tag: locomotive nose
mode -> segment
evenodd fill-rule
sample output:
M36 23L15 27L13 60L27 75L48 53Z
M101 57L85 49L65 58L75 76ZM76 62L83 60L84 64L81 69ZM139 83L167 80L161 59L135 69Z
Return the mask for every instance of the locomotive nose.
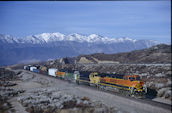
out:
M136 87L137 89L141 89L143 86L141 81L137 81L139 82L136 84Z

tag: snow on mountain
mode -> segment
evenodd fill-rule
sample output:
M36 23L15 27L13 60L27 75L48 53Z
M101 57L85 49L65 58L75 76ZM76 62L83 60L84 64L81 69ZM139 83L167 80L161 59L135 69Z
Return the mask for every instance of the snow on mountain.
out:
M121 38L111 38L105 37L95 34L91 34L87 36L86 35L82 35L75 33L67 35L65 35L61 33L57 32L58 33L44 33L35 35L31 35L24 38L20 38L20 39L12 37L9 35L0 35L0 40L4 41L2 42L13 43L25 43L40 44L53 42L60 41L73 41L83 43L83 42L92 43L102 43L106 44L117 43L126 42L128 41L134 43L138 41L139 40L132 39L127 37ZM152 41L148 40L150 41L144 42L147 43L147 47L150 47L150 43L157 43L156 41Z
M47 43L50 42L57 41L61 41L65 39L65 35L60 33L41 33L43 34L34 35L34 37Z
M0 41L4 43L14 43L19 40L16 40L18 39L11 37L13 36L0 34Z

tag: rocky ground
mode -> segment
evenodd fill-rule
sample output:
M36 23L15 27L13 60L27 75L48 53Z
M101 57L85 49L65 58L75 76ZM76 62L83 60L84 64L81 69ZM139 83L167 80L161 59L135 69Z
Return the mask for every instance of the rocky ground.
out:
M12 87L17 85L16 82L13 81L16 80L14 81L19 80L19 77L16 75L20 74L20 72L16 73L12 71L7 70L3 68L0 68L0 106L1 110L0 108L0 113L7 112L11 111L10 112L14 111L14 109L12 109L12 107L11 103L7 102L9 101L6 101L13 97L17 96L19 94L24 92L24 90L16 89L12 88Z
M25 95L18 98L18 100L25 108L26 106L26 111L30 112L31 113L45 112L52 113L91 113L110 112L114 113L118 111L117 110L113 108L110 109L106 106L99 102L95 102L86 97L80 97L73 95L66 94L61 91L57 88L41 88L43 89L38 89L30 92Z

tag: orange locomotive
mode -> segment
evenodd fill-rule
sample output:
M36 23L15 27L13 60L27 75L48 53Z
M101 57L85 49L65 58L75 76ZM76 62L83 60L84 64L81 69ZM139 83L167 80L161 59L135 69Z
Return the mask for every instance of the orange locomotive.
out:
M98 87L101 86L107 86L114 87L127 90L130 90L131 94L136 93L134 92L139 92L143 93L141 92L147 93L147 89L144 85L144 82L141 80L139 75L128 75L112 74L106 74L102 73L100 74L96 73L92 73L92 75L91 73L89 77L90 79L90 83L93 84L97 85Z

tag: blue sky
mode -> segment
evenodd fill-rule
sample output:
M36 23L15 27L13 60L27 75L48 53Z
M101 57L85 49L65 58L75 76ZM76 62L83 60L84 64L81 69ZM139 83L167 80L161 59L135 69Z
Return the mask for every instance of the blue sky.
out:
M117 38L124 37L128 37L134 39L145 39L156 40L163 43L171 43L171 29L170 0L164 1L106 1L70 1L49 1L33 2L35 1L23 2L16 1L14 2L10 1L4 2L6 1L0 1L0 34L9 34L16 37L23 37L28 35L37 34L48 32L50 33L55 32L60 32L66 34L75 33L86 34L86 35L94 33L104 36Z

